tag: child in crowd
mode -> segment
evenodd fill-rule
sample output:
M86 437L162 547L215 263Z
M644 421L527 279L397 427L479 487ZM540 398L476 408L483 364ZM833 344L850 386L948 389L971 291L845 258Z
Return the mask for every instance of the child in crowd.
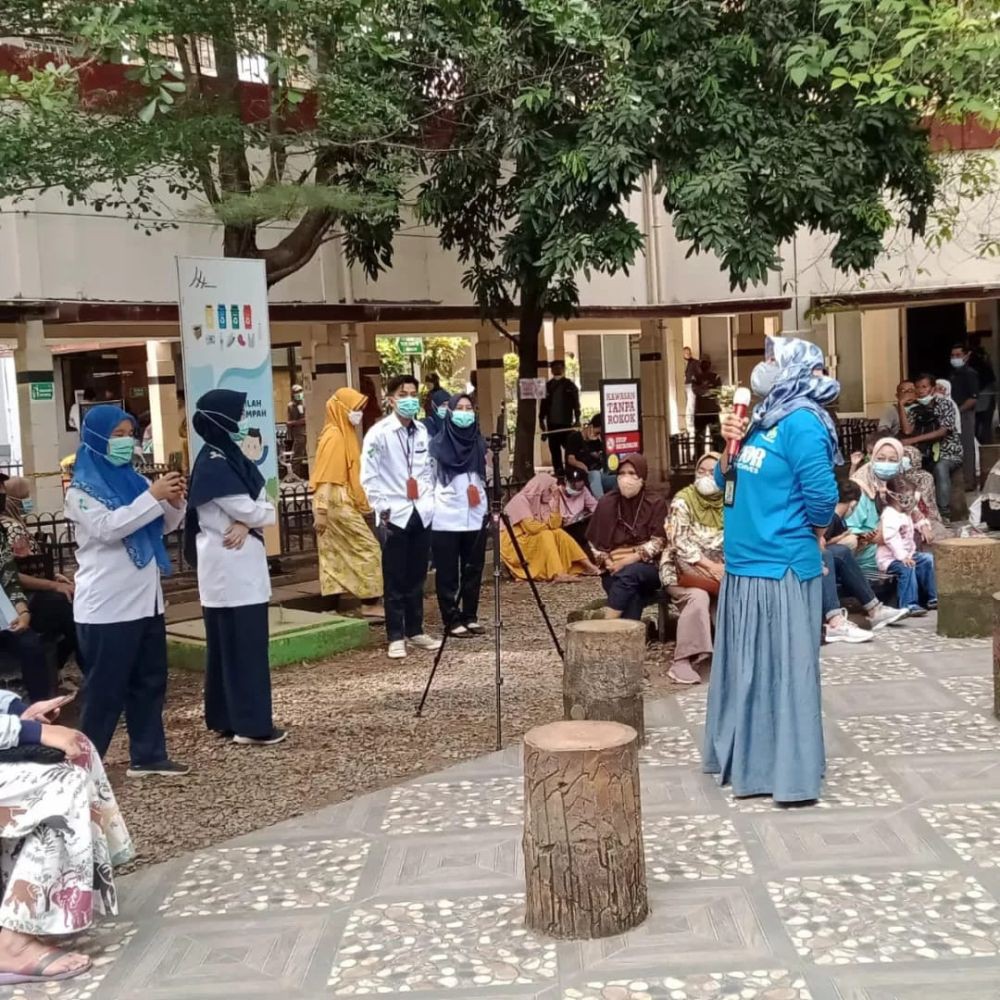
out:
M917 551L918 533L912 515L917 508L918 496L904 478L896 477L887 483L887 502L880 519L881 537L877 552L878 569L882 572L889 572L897 578L899 605L908 609L912 616L922 616L937 607L937 596L933 554Z

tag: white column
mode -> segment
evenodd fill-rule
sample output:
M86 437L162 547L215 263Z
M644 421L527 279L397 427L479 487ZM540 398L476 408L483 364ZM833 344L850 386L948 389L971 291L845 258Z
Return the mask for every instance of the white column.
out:
M150 412L153 437L154 458L157 463L165 463L170 460L170 456L182 452L183 448L180 432L180 427L183 417L178 404L176 376L171 343L162 341L149 341L146 346Z
M58 423L62 414L62 407L54 397L54 365L52 353L44 340L44 323L39 320L30 320L18 326L15 360L18 402L21 428L21 446L26 474L40 476L34 481L37 509L44 512L58 512L63 508L63 494L61 485Z

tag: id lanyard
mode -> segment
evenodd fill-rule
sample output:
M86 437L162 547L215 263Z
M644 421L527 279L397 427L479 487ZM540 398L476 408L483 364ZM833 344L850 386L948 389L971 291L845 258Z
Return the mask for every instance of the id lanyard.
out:
M413 439L415 436L415 428L405 428L406 435L406 439L405 443L401 442L401 447L403 451L407 469L406 496L409 501L416 501L419 497L419 491L417 482L412 473L413 461Z

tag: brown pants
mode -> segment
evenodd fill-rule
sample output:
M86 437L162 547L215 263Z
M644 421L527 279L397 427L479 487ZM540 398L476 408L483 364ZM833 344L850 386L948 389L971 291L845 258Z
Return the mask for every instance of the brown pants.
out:
M705 590L675 586L670 586L667 591L680 610L674 656L674 661L688 660L703 654L713 653L712 631L717 601Z

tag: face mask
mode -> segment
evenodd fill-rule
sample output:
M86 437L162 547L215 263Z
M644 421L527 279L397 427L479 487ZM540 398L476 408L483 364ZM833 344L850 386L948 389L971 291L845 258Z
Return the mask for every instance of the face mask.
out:
M452 420L456 427L466 429L474 425L476 419L475 412L468 410L457 410L452 412Z
M893 503L901 512L908 513L916 507L917 501L916 495L912 493L906 493L902 494L889 492L889 496Z
M912 466L911 460L908 456L904 456L901 463L901 471L905 473L911 470Z
M966 363L965 359L961 358L951 357L950 362L952 367L958 369L964 367Z
M247 436L249 428L247 420L240 420L236 431L230 432L230 436L235 443L241 443Z
M930 395L919 397L917 401L923 405L929 405L935 398L933 394Z
M566 495L571 497L579 495L581 492L581 490L572 488L566 485L565 490Z
M895 477L900 472L900 463L888 461L874 461L872 464L872 469L877 478L887 481Z
M635 476L620 476L617 481L618 491L626 498L632 498L638 495L641 491L643 487L643 481Z
M438 417L443 420L445 419L448 412L448 407L445 405L438 407L436 411Z
M132 460L135 448L135 439L132 437L117 437L109 439L109 443L107 457L110 463L115 466L123 466L130 463Z
M398 415L406 419L413 419L419 413L420 407L420 403L418 399L414 397L404 397L396 401L396 408Z
M354 426L358 426L362 423L363 417L363 412L359 411L351 411L348 415L349 422Z
M29 498L20 500L22 516L31 513L34 509L34 501Z
M294 394L293 398L295 402L302 402L303 398L303 394L301 393L298 393Z
M750 386L753 393L762 398L767 396L772 390L780 374L780 370L777 365L764 362L759 362L752 371L750 378Z
M707 497L718 495L721 491L717 484L713 475L707 475L698 478L695 482L695 488L700 495Z

